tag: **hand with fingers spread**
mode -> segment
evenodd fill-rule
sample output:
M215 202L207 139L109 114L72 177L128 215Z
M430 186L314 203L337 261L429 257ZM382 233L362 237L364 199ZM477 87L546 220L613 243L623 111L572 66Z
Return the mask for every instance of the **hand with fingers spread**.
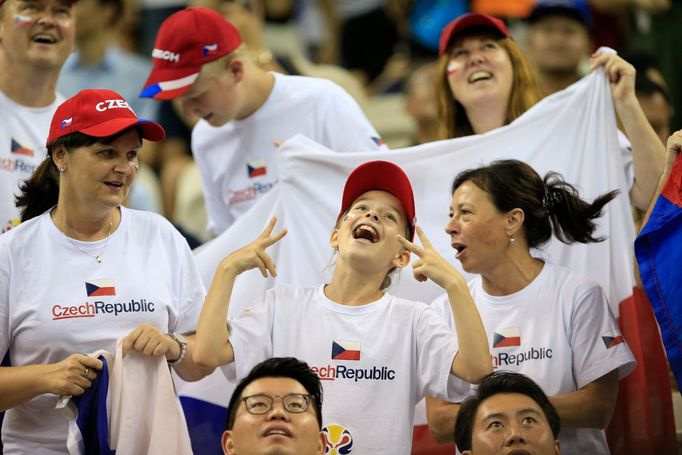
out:
M260 270L264 278L268 278L268 271L271 277L277 276L275 263L265 251L269 247L278 241L286 235L287 231L284 229L272 235L272 233L277 221L276 217L272 217L265 230L254 241L230 254L222 261L221 268L236 276L246 271L256 268Z
M238 275L253 268L259 268L263 277L267 277L269 272L272 277L277 276L275 264L265 250L285 236L287 232L286 228L272 235L277 219L273 217L263 232L252 242L228 255L220 264L212 282L203 306L197 326L196 339L196 345L192 354L194 362L201 367L210 370L234 360L233 348L229 341L229 333L226 321L235 280Z
M74 354L61 361L53 364L46 365L46 373L44 377L46 384L47 392L57 395L65 395L78 396L83 394L86 389L90 388L92 382L96 377L98 372L102 367L102 362L94 357L81 354Z
M143 323L127 335L123 342L122 349L123 358L131 349L145 356L155 357L165 355L168 361L172 361L180 357L181 349L177 342L167 334L161 331L153 325L147 323Z
M418 281L423 282L430 279L443 289L448 290L456 286L466 286L465 280L455 267L442 257L436 250L428 239L421 227L417 226L416 232L423 246L420 247L401 236L397 237L402 246L419 257L413 264L413 272L414 276Z

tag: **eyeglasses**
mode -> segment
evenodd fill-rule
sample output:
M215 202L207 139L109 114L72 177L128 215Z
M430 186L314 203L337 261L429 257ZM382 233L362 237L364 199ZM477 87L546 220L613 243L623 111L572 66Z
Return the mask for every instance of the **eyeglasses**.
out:
M312 395L293 393L282 397L278 396L272 397L268 395L258 394L242 398L241 401L244 401L247 411L254 415L262 415L268 413L273 407L274 399L279 398L281 399L284 409L291 413L303 413L308 409L309 405L313 398Z

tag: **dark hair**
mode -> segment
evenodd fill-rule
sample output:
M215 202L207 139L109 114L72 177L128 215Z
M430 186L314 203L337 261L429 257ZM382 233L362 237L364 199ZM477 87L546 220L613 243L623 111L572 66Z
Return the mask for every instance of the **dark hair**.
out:
M58 203L59 190L59 171L52 159L53 151L60 147L64 147L68 151L78 148L91 146L97 143L104 144L109 144L128 132L130 127L116 134L102 139L77 132L58 138L48 145L48 151L46 159L40 164L29 179L19 185L21 193L15 198L16 206L21 210L21 221L24 222L40 215ZM142 139L141 132L138 127L132 127L137 130L140 142Z
M635 91L638 96L650 97L658 93L662 96L667 104L671 106L671 98L667 89L647 76L646 73L637 72L635 78Z
M598 197L590 204L580 198L577 189L572 185L564 181L561 175L555 172L548 172L542 180L532 167L525 163L517 160L500 160L479 168L466 170L457 175L452 187L452 193L466 181L470 181L488 194L499 212L506 212L516 208L523 210L525 218L523 225L523 232L529 246L533 248L541 246L551 238L553 232L561 242L568 244L577 242L584 243L604 241L604 237L593 237L596 228L595 219L601 216L603 207L619 193L615 190Z
M508 393L522 394L530 398L538 404L547 419L555 441L558 437L560 429L560 419L557 412L541 388L530 378L522 374L506 371L489 373L481 380L476 394L463 401L459 410L456 420L454 434L456 446L460 451L471 450L474 421L479 408L483 401L494 395Z
M257 380L263 378L275 377L290 378L300 383L313 398L313 402L315 413L320 429L322 428L322 416L321 411L322 407L323 393L321 383L317 375L312 372L307 363L292 357L274 357L257 364L244 379L243 378L234 391L228 405L228 412L226 422L226 429L230 430L233 428L237 410L241 401L243 391L248 385Z
M671 98L668 88L665 86L664 81L658 81L650 77L650 69L660 74L659 66L656 57L648 53L642 52L619 52L622 58L631 64L636 69L635 84L635 90L637 95L641 96L650 97L659 92L663 96L667 104L672 105Z

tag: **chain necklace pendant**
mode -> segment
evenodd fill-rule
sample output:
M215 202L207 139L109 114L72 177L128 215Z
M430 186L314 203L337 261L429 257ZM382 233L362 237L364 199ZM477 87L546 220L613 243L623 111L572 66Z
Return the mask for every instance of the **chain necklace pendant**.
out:
M98 264L102 264L102 256L110 238L112 233L113 226L114 215L112 211L112 214L109 227L109 231L104 243L102 249L98 255L93 255L84 250L69 237L65 233L64 231L57 226L57 228L66 240L72 245L76 248L82 253L96 260ZM55 224L56 227L56 221Z

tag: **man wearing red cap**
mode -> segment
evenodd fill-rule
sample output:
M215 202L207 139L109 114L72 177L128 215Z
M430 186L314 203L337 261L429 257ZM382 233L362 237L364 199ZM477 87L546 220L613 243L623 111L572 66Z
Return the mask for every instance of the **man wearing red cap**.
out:
M19 224L19 213L14 204L19 183L29 178L37 166L44 160L46 153L44 146L52 116L58 105L65 99L56 93L56 85L62 65L74 47L75 23L72 0L0 0L0 91L0 191L0 234Z
M335 84L321 79L267 73L248 60L238 30L217 12L203 8L188 8L172 15L161 25L152 55L154 67L140 96L163 100L178 99L186 116L200 119L192 132L192 150L202 177L208 215L208 230L215 234L222 232L278 182L275 141L285 140L296 134L306 135L337 152L376 150L383 147L383 142L353 99Z

